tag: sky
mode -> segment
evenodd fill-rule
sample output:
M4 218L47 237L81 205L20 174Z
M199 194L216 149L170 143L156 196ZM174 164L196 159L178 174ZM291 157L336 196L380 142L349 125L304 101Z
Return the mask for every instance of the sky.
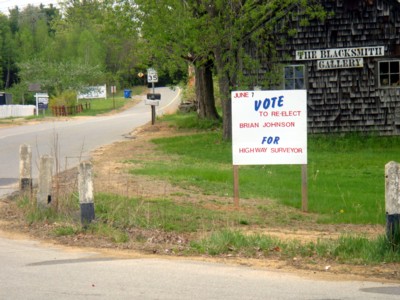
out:
M5 13L3 14L8 14L8 9L17 6L22 10L23 9L30 4L35 6L39 6L41 3L46 6L50 4L58 5L56 4L60 1L58 0L0 0L0 12Z

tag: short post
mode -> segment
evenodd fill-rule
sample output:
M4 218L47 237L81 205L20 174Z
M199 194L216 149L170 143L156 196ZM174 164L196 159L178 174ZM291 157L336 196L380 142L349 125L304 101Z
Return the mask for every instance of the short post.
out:
M37 207L41 209L48 208L50 205L52 198L52 179L54 162L54 158L48 155L45 155L40 158L39 167L38 189L37 196Z
M386 234L389 241L394 247L400 245L400 181L400 165L393 160L385 165L385 199L386 221Z
M235 208L239 208L239 196L240 198L239 189L239 166L237 165L233 165L233 174L234 192L234 204Z
M82 162L79 166L78 184L79 196L79 200L81 212L81 223L85 228L91 221L95 219L93 192L92 169L92 164L89 162Z
M308 169L308 165L307 164L303 164L301 169L302 177L302 211L304 212L308 212L308 177L307 173Z
M33 190L32 189L32 155L31 146L29 145L25 144L21 145L19 150L20 158L20 191L24 192Z

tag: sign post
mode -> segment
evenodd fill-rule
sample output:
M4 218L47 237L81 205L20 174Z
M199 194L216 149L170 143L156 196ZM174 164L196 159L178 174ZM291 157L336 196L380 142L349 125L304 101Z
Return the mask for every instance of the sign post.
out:
M46 93L37 93L35 94L36 104L36 115L37 117L39 113L39 109L43 109L43 115L45 111L48 107L49 99L49 95Z
M149 68L147 71L147 79L148 83L152 83L152 94L154 95L158 95L160 94L155 94L155 87L154 83L157 83L158 81L158 74L156 70L152 68ZM152 105L151 106L151 111L152 121L152 125L156 124L155 123L156 113L155 106L158 105L158 101L156 105L153 101L153 103L146 102L146 104ZM150 96L150 99L149 97L149 93L147 99L151 100L155 100L156 98ZM160 97L157 99L160 100Z
M111 86L111 91L113 98L113 107L115 110L116 105L115 107L115 100L114 96L116 92L116 86Z
M235 170L239 165L259 165L298 164L302 165L302 209L307 212L307 167L307 95L306 90L276 90L274 91L232 91L232 157L234 169L234 184L238 181L238 170ZM233 192L238 193L239 188L235 186ZM240 197L235 194L235 199Z

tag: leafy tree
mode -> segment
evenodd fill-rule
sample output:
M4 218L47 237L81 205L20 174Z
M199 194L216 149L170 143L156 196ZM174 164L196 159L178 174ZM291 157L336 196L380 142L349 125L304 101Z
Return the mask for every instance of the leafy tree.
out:
M23 82L37 82L41 83L43 89L47 90L52 94L59 94L66 90L80 90L87 85L99 83L98 82L103 78L104 74L99 68L98 66L83 65L77 62L50 62L36 59L19 64L20 72L20 76Z
M145 70L146 66L138 55L141 49L139 42L139 35L135 18L134 10L130 7L125 7L118 4L119 1L103 1L103 16L101 20L102 28L100 32L101 39L105 42L104 46L105 52L105 64L106 70L112 77L113 82L117 81L121 86L133 84L135 82L138 84L143 84L142 79L138 78L137 74Z
M34 26L20 26L20 36L22 55L22 59L18 65L20 69L19 74L22 82L40 83L43 89L47 90L52 94L58 95L68 90L79 90L87 85L96 84L105 80L104 71L104 65L105 55L96 20L98 7L94 2L89 5L83 4L78 1L65 2L67 14L63 17L51 10L40 10L42 18L35 22ZM33 48L33 53L28 51ZM30 9L36 13L37 10Z
M1 14L0 15L0 67L1 65L0 72L0 86L3 88L8 88L11 84L13 80L13 75L15 72L15 57L11 31L7 17Z
M170 59L178 56L191 58L196 67L205 67L207 76L212 72L216 73L218 77L223 113L223 139L231 139L231 107L230 92L234 89L252 88L251 84L260 81L260 75L255 70L259 69L264 65L268 65L268 59L273 57L275 45L281 42L278 38L280 30L287 32L289 24L303 25L293 20L318 17L323 18L324 14L318 0L272 0L268 1L232 0L137 0L135 2L140 10L138 18L142 20L141 27L144 36L152 46L152 55L163 55L156 50L157 44ZM212 85L205 84L200 92L211 89ZM210 93L207 98L213 97Z
M202 15L202 11L195 5L193 1L169 0L156 1L134 0L137 10L137 18L139 21L140 31L144 39L143 48L147 50L148 65L159 65L162 69L166 69L173 72L180 68L188 68L187 62L194 66L195 74L195 78L196 98L198 102L198 109L199 117L211 119L219 119L215 104L213 81L213 70L214 66L211 50L212 46L209 39L212 35Z

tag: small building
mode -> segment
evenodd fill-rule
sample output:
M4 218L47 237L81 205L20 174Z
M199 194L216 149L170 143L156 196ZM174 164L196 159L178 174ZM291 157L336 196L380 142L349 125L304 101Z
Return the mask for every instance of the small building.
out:
M329 13L325 21L312 20L309 26L294 25L298 30L294 36L284 35L285 43L277 49L280 60L284 65L284 89L308 89L308 132L315 133L375 132L383 135L400 135L400 0L324 0L319 1Z
M0 105L11 105L12 103L12 94L7 93L3 92L0 92Z

